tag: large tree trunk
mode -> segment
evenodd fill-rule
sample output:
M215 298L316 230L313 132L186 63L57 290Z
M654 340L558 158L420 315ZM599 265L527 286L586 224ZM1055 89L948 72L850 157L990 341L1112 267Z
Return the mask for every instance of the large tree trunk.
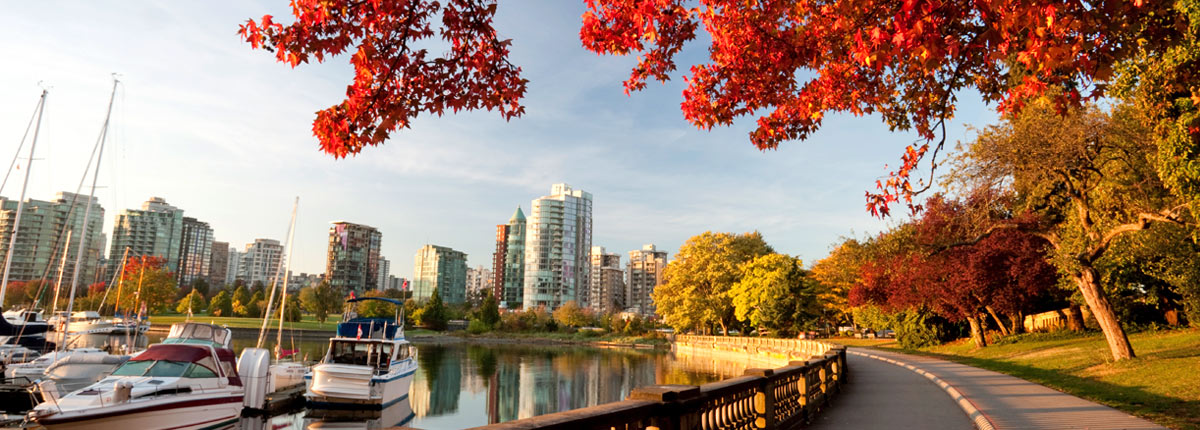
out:
M1003 336L1007 336L1011 334L1010 332L993 308L989 305L990 306L984 306L987 312L993 319L996 323Z
M1019 310L1009 315L1011 325L1010 332L1012 334L1017 334L1024 333L1024 312Z
M1084 330L1084 325L1080 307L1072 303L1067 309L1065 317L1066 321L1066 325L1069 330L1077 332Z
M973 315L968 317L971 332L971 336L974 342L977 346L982 348L987 346L986 336L978 315Z
M1094 268L1084 266L1076 276L1077 283L1092 313L1104 334L1114 360L1121 360L1136 357L1127 336L1120 324L1104 292L1099 286L1097 281L1098 275Z

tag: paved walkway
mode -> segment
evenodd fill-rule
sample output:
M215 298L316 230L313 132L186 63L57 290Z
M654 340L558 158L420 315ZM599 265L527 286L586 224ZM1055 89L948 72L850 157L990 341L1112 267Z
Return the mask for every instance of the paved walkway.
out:
M937 430L946 429L969 430L974 428L968 418L943 389L926 378L911 371L886 362L854 354L848 354L847 358L850 375L847 383L834 400L832 406L818 415L816 421L807 428L826 430L867 429L924 429Z
M984 429L1166 429L1153 423L1114 409L1011 376L943 360L897 353L855 348L850 348L849 361L850 378L848 388L828 412L828 418L819 420L816 427L835 428L830 425L849 425L853 428L908 428L917 422L911 415L929 415L926 428L971 428L972 420L966 419L969 411L976 427ZM897 386L905 380L900 374L915 376L924 382L918 388ZM942 418L943 412L933 413L931 408L948 408L958 413L958 422ZM930 388L937 391L946 402L940 403L928 397ZM899 406L887 406L886 402L896 402ZM872 378L879 378L880 384L873 384ZM912 413L918 407L921 414ZM921 397L920 402L911 397Z

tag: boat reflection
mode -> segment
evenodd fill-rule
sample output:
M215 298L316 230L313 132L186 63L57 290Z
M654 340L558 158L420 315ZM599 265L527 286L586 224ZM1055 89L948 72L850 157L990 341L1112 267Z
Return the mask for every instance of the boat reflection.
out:
M408 398L407 397L381 410L342 410L326 409L302 411L271 417L243 417L237 428L241 430L309 430L326 429L349 430L354 429L371 430L404 427L410 424L415 416Z

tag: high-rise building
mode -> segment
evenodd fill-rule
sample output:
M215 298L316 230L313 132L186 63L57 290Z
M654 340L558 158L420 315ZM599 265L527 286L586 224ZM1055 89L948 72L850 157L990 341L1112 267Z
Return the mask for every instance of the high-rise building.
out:
M228 242L223 242L213 241L211 245L211 255L210 257L208 283L214 287L219 287L226 284L230 255L230 248Z
M327 256L326 278L331 286L342 291L353 291L359 293L378 289L381 242L381 233L373 227L341 221L334 221L330 227Z
M468 268L466 279L467 300L481 300L485 295L485 291L493 290L494 280L492 270L481 265L475 268Z
M277 280L277 276L281 275L280 270L283 253L283 247L278 240L260 238L251 243L247 244L243 253L241 252L238 277L252 287L257 281L267 287Z
M580 295L587 295L590 275L590 251L592 239L592 194L579 190L574 190L566 183L552 185L550 195L533 200L530 217L526 223L525 266L523 293L523 306L527 309L543 306L552 311L568 301L578 301Z
M225 285L233 285L239 279L245 282L246 280L243 276L242 266L244 255L244 253L231 246L228 251L228 263L226 273Z
M667 253L663 251L657 251L654 244L646 244L639 250L629 251L629 262L627 267L626 311L649 317L655 313L655 307L650 294L661 281L663 272L667 264Z
M169 205L160 197L152 197L142 204L142 209L126 209L117 216L112 235L112 244L109 255L110 261L119 262L127 247L129 257L148 256L164 258L169 271L178 273L179 267L179 253L183 240L183 210Z
M208 223L189 217L184 217L182 227L182 239L179 250L179 267L176 273L178 285L182 288L190 286L195 279L206 279L210 276L213 241L213 231Z
M418 251L414 258L413 300L424 301L430 299L435 288L444 303L459 304L464 303L466 299L466 287L467 257L465 253L441 246L427 244Z
M509 308L518 308L522 305L523 295L525 260L524 252L526 236L526 218L519 206L507 224L497 225L496 250L493 255L492 280L493 293L502 306Z
M88 196L67 192L59 192L52 202L29 199L23 204L21 223L11 262L10 280L28 281L45 277L49 280L56 278L68 230L72 233L66 256L64 283L69 283L73 276L75 263L82 240L85 208ZM87 239L78 280L82 289L91 283L104 281L99 265L106 244L102 230L104 210L99 204L98 199L93 197L91 211L89 215ZM17 201L0 197L0 256L7 253L14 229Z
M588 303L593 310L601 314L605 314L624 310L624 272L620 265L620 255L615 253L605 253L605 248L598 246L592 246L590 256L591 260L590 291Z
M388 286L388 279L390 275L390 262L385 258L381 256L378 263L376 288L381 291L386 290Z
M496 225L496 237L495 250L492 257L492 269L494 290L493 294L499 301L503 301L503 296L505 273L505 261L507 257L508 249L508 238L510 230L509 225L506 224Z

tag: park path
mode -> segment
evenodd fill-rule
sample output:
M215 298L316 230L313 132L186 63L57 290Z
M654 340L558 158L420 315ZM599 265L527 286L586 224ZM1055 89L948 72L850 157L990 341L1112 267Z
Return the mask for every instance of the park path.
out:
M870 349L848 348L849 387L827 412L828 420L819 418L815 426L833 429L833 425L849 425L853 428L919 428L909 425L920 423L913 415L929 415L927 428L969 428L973 426L983 429L1166 429L1153 423L1111 408L1008 375L938 359ZM909 379L899 375L914 376L922 381L919 389L895 384ZM946 411L933 412L933 408L948 409L958 414L958 421L942 418ZM932 388L945 402L932 399L914 400L909 397L929 397ZM872 378L880 378L881 384L874 384Z

